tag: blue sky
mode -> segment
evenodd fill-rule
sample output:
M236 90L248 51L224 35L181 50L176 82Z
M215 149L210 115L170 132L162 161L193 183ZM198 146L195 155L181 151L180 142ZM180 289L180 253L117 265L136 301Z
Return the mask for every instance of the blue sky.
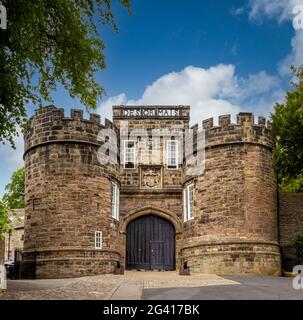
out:
M275 101L282 101L290 79L288 69L291 64L303 64L303 30L295 30L292 24L294 5L303 4L303 0L237 0L233 1L213 0L200 1L196 0L181 1L177 0L132 1L132 15L115 4L114 10L119 30L118 34L108 27L100 26L100 34L106 45L105 51L107 68L96 75L98 81L103 84L107 94L99 103L97 111L102 116L110 117L112 104L190 104L192 108L192 122L200 122L206 117L229 113L234 116L238 111L252 111L256 115L263 115L268 117ZM17 150L13 152L9 146L0 146L0 197L13 171L22 166L22 155L23 147L22 138L16 138ZM65 108L67 115L71 107L83 108L77 99L72 99L60 86L53 96L56 106ZM29 115L33 114L34 106L29 106L28 111Z

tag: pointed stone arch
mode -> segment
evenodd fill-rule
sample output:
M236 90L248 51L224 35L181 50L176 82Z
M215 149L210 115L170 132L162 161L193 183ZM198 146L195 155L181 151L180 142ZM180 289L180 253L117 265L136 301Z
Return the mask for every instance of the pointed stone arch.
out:
M132 210L125 215L122 220L120 226L120 233L126 233L126 229L129 222L137 218L147 215L153 215L161 217L171 222L174 226L176 235L181 233L182 231L182 224L180 220L176 215L169 211L152 206L148 206L138 209Z

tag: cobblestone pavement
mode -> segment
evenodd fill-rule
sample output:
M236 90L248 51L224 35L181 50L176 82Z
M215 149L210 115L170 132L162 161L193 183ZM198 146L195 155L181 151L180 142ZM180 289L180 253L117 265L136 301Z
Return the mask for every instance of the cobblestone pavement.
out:
M144 272L128 271L123 275L103 275L79 278L75 279L39 280L16 280L8 282L8 291L0 297L0 299L7 300L60 300L103 300L110 299L112 295L116 292L122 282L128 281L129 283L141 281L143 289L156 288L185 287L200 287L222 285L235 285L240 283L233 280L227 279L214 275L197 274L189 276L181 276L174 272L156 272L150 271Z
M8 283L8 291L0 297L3 300L102 300L109 299L112 293L119 285L122 280L122 276L105 275L99 276L85 277L72 280L67 284L55 288L36 290L35 286L33 282L38 282L41 280L33 280L31 284L29 281L26 289L21 287L21 290L16 289L12 291L10 289L10 283ZM30 285L34 289L32 291ZM19 281L17 279L13 282Z

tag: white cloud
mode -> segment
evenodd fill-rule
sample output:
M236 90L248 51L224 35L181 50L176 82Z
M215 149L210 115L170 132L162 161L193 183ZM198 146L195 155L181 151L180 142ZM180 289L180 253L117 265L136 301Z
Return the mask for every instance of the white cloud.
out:
M206 100L216 96L219 97L226 96L234 94L234 87L233 85L235 69L233 65L223 65L221 64L207 69L189 66L180 72L172 72L161 77L146 89L142 97L143 102L149 104L157 103L160 99L164 103L176 103L183 104L195 102L197 100Z
M260 94L265 93L278 86L279 85L279 81L277 77L268 75L265 71L262 71L256 74L249 75L247 79L244 79L242 85L245 89L247 95L252 95L253 93L258 94Z
M112 106L115 105L121 105L126 103L127 102L127 98L125 93L122 93L118 95L113 97L108 98L104 101L101 104L99 108L97 108L96 113L102 114L101 115L101 120L104 124L104 119L107 118L107 119L111 119L112 115Z
M149 104L189 105L192 107L191 112L192 123L200 122L206 118L230 113L234 115L240 111L250 111L254 110L263 115L268 115L268 110L272 107L273 103L271 98L279 83L277 78L269 75L263 71L257 74L250 75L246 78L238 77L235 72L235 66L221 64L207 69L204 68L189 66L179 72L172 72L162 76L146 88L139 100L128 100L124 93L109 98L102 103L97 111L103 116L109 117L111 114L111 109L112 105L119 104L138 105ZM257 111L255 105L260 98L261 95L264 103Z
M277 19L280 24L283 21L292 19L293 15L293 10L294 6L298 5L303 4L303 0L265 0L267 1L261 0L250 0L249 5L250 8L249 17L252 20L261 20L264 18L270 18Z
M268 116L272 110L275 103L282 101L285 93L280 84L279 77L269 75L264 71L249 75L245 78L236 76L234 65L226 65L220 64L208 69L190 66L179 72L173 72L162 76L146 88L141 98L136 101L128 100L126 95L122 94L108 99L100 105L99 112L111 116L111 104L188 104L192 106L192 122L199 122L203 119L211 116L215 116L226 113L230 113L235 114L240 111L252 111L256 114ZM290 21L294 18L293 11L294 5L303 4L303 0L250 0L246 8L232 8L230 12L234 15L240 15L247 11L251 21L256 21L260 22L264 19L275 19L280 23L283 21ZM291 42L291 53L278 64L279 76L289 75L289 70L291 65L300 66L303 62L303 32L294 30L295 34Z
M145 89L140 100L129 100L125 92L107 99L98 107L98 112L104 117L111 118L112 110L112 105L125 104L131 105L148 104L187 104L192 106L192 122L199 122L205 118L226 113L235 114L240 111L252 111L256 114L268 116L272 110L275 103L283 100L286 91L280 86L280 77L269 75L264 71L249 75L245 78L238 77L235 72L235 66L221 64L207 69L189 66L178 72L173 72L163 75ZM303 0L249 0L248 7L231 8L232 15L240 15L248 11L249 20L260 22L264 19L275 19L280 23L284 21L289 21L293 19L293 8L297 5L303 4ZM295 34L291 41L291 53L278 64L279 76L289 75L291 65L299 66L303 64L303 30L294 30Z
M230 11L231 14L235 16L237 16L242 15L245 11L246 10L242 7L232 7L232 9Z
M298 30L293 38L292 37L291 44L292 50L290 54L283 60L279 63L279 71L282 76L287 75L290 73L290 66L293 65L296 67L302 66L303 64L303 30Z
M249 17L252 21L261 21L264 19L276 19L280 23L284 21L292 20L294 17L293 11L295 6L299 5L303 5L303 0L250 0L249 5L250 6ZM293 65L297 67L303 65L303 30L294 30L295 34L291 41L291 53L284 59L278 65L279 69L279 73L283 76L290 74L290 66Z

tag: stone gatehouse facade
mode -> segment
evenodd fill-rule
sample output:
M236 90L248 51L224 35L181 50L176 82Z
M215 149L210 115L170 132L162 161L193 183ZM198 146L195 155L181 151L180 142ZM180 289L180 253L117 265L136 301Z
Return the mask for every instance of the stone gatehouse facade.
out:
M278 240L277 189L275 176L272 165L272 142L264 117L259 117L256 125L252 113L238 113L236 123L231 123L230 115L220 116L216 126L212 118L203 121L200 130L197 125L190 127L190 106L113 106L113 122L106 119L103 126L98 115L90 114L89 119L84 119L82 110L72 110L69 118L64 115L64 110L49 106L38 110L29 121L25 137L25 190L26 194L24 248L22 267L23 277L51 278L80 276L115 272L115 268L120 265L123 269L135 269L178 270L186 262L192 272L215 273L249 273L279 275L281 271L281 260ZM194 152L185 152L191 145ZM203 170L195 171L199 164Z

